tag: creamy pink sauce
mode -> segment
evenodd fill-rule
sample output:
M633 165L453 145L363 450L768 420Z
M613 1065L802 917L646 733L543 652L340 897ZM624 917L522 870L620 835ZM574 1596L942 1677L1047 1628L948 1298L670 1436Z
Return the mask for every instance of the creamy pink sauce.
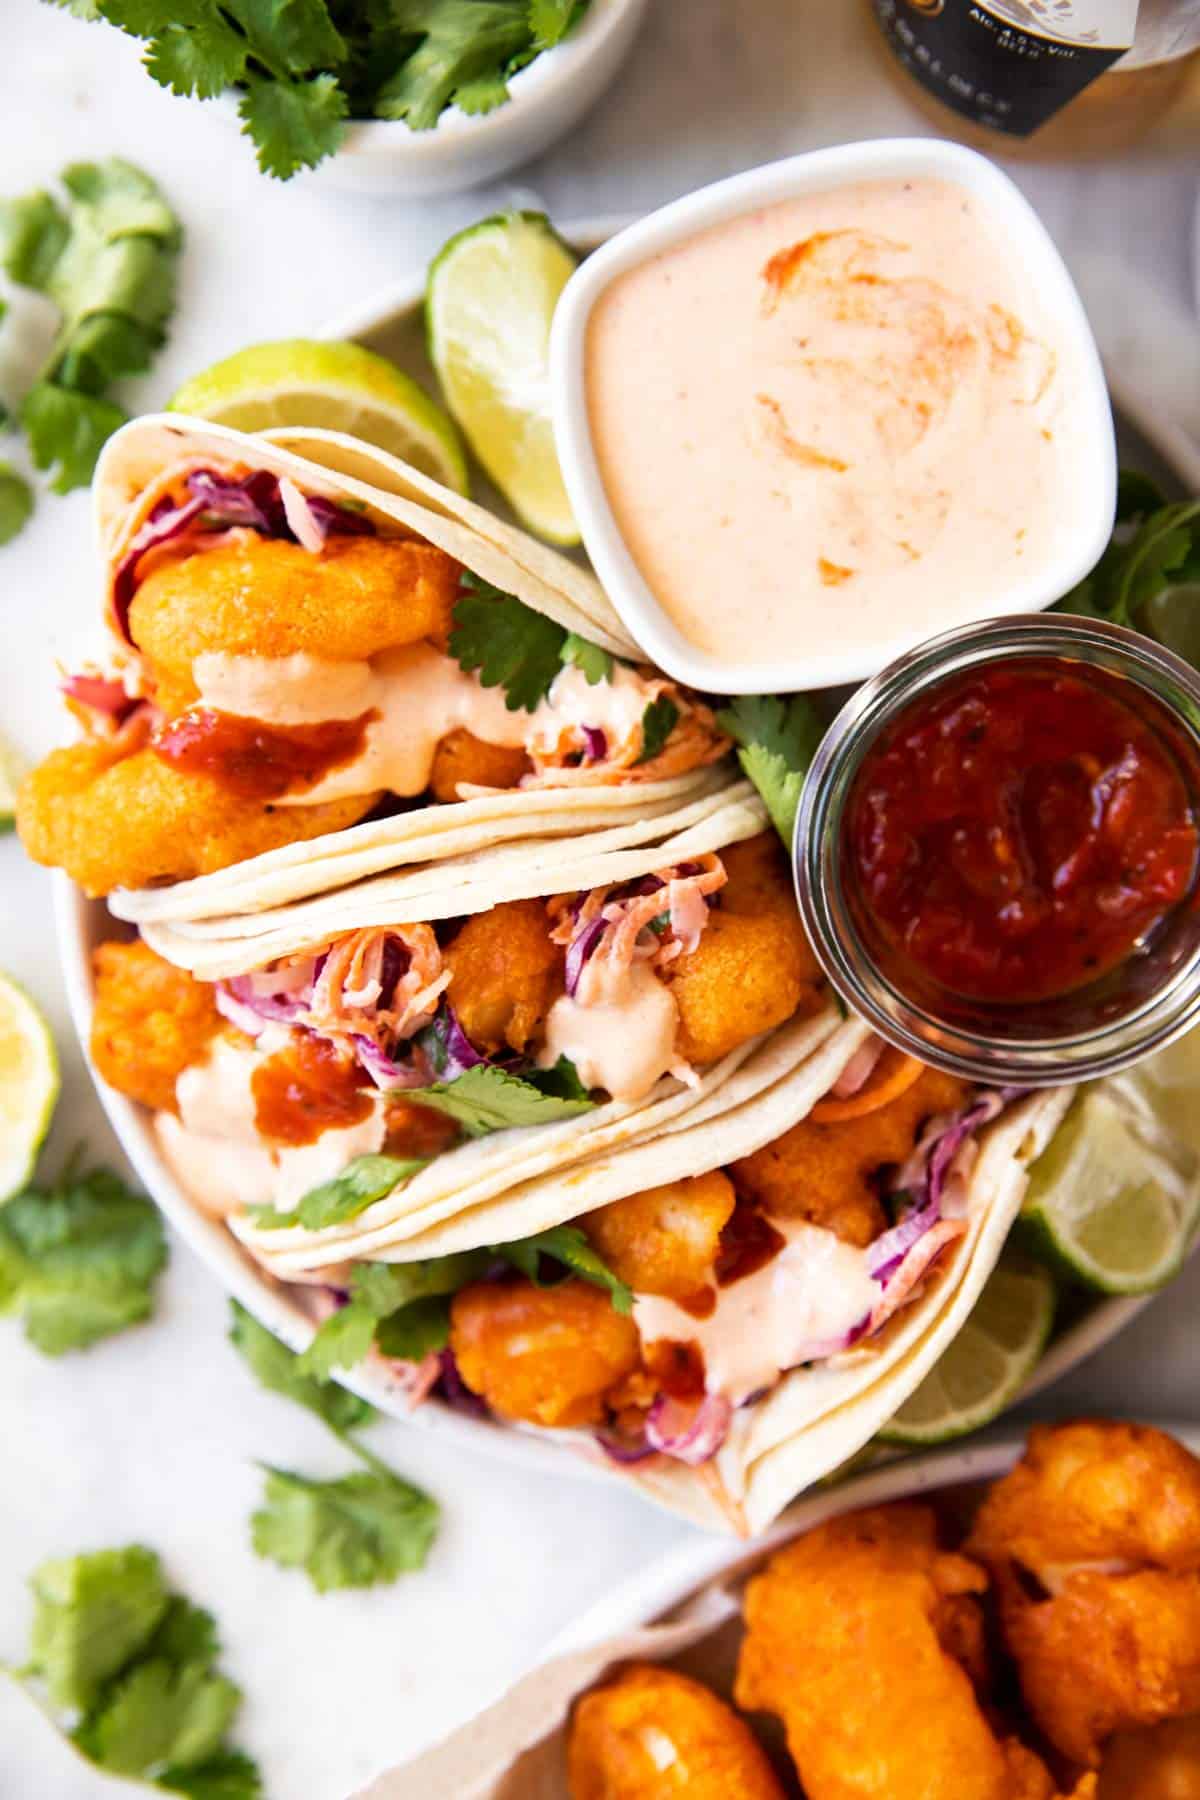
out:
M651 591L687 640L708 654L737 661L803 653L832 639L844 652L891 646L982 615L1057 546L1083 428L1075 402L1083 382L1080 354L1048 319L988 208L955 183L923 178L858 183L766 207L710 229L616 278L593 309L586 344L587 405L600 470L614 516Z

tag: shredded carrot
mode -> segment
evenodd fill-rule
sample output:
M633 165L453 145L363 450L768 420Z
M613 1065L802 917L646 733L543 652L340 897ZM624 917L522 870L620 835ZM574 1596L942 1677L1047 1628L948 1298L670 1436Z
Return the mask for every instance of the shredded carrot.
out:
M922 1075L924 1064L889 1046L880 1057L862 1089L843 1099L828 1097L818 1102L808 1116L814 1123L837 1123L866 1116L881 1109L906 1092Z

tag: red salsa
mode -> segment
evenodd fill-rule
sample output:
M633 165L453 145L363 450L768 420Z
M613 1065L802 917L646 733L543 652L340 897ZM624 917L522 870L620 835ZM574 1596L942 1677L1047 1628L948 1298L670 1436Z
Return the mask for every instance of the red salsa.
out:
M1168 741L1119 693L1116 682L1093 671L1084 676L1062 664L1011 660L953 680L910 705L866 753L850 794L844 827L852 882L874 933L924 977L964 998L989 1003L1038 1000L1069 993L1118 966L1191 889L1197 858L1197 822L1186 783Z
M369 711L355 718L290 727L272 725L209 708L195 707L168 722L155 733L151 745L158 756L182 772L207 775L238 797L265 803L317 783L332 770L357 757L363 749L368 725L376 715Z
M373 1090L360 1067L342 1054L332 1043L307 1032L257 1066L251 1077L251 1089L255 1105L255 1124L261 1135L275 1143L296 1146L314 1143L328 1130L346 1129L367 1119L373 1109Z

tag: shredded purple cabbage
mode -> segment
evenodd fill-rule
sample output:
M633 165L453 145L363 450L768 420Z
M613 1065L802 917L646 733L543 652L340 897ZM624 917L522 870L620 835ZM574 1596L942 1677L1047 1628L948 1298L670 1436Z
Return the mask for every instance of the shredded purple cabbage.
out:
M489 1409L483 1399L468 1388L464 1382L453 1352L449 1347L440 1350L441 1372L434 1390L446 1404L466 1415L482 1419L490 1416Z
M235 1002L265 1022L295 1023L307 1007L311 994L309 989L303 996L279 994L273 995L255 992L253 976L240 976L218 984L218 1002L222 991Z
M597 1442L608 1457L614 1462L623 1466L631 1466L654 1457L661 1453L646 1441L644 1433L635 1439L624 1438L613 1432L599 1431L594 1434Z
M661 1393L646 1416L646 1440L652 1448L690 1466L697 1466L709 1460L720 1448L728 1432L733 1412L732 1402L722 1393L705 1393L698 1402L685 1403Z
M564 968L565 992L570 997L574 997L585 966L597 949L606 929L607 922L602 916L598 915L574 934L566 953Z
M608 750L606 733L601 729L585 725L581 727L585 742L584 762L589 763L600 762L606 757Z

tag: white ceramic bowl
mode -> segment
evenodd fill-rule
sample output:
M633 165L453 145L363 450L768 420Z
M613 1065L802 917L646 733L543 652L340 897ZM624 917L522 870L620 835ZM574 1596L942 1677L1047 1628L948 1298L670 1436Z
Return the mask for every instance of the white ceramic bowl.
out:
M638 32L649 0L592 0L581 22L563 43L546 52L509 80L510 100L490 113L470 116L452 105L428 131L413 131L404 121L364 120L350 122L338 153L294 180L355 192L418 199L461 190L497 177L520 164L534 159L574 126L612 83ZM236 96L227 93L218 101L228 121L238 128Z
M896 139L823 149L744 173L695 192L636 222L587 260L567 285L554 316L551 362L555 436L567 491L589 555L624 623L657 663L677 679L705 691L742 694L839 686L864 680L914 645L912 633L876 643L868 654L842 649L834 642L815 644L800 658L730 663L699 650L681 634L644 579L621 533L602 479L591 435L585 385L586 343L591 310L615 278L706 230L758 208L867 180L927 177L956 183L980 197L1005 233L1013 260L1023 267L1046 315L1077 349L1080 386L1077 404L1088 461L1074 470L1074 494L1065 497L1058 553L1010 587L1001 601L987 597L978 617L1041 610L1060 597L1092 567L1108 541L1114 511L1116 463L1111 412L1100 358L1086 313L1062 258L1040 219L1012 181L986 158L948 141Z
M158 1151L147 1111L98 1081L99 1096L118 1139L141 1180L174 1228L232 1296L295 1351L303 1350L316 1329L302 1288L283 1285L266 1274L221 1224L202 1215L178 1185ZM343 1376L344 1383L387 1413L527 1468L587 1479L610 1479L606 1471L555 1442L456 1413L434 1401L409 1414L402 1395L382 1371L370 1369ZM422 316L424 277L420 271L330 323L326 336L352 337L391 357L431 391L437 387L426 353ZM54 889L57 936L74 1025L85 1050L89 1038L94 992L90 958L93 946L116 929L102 902L88 900L63 874L55 874ZM1025 1394L1037 1393L1111 1340L1148 1303L1146 1298L1100 1301L1051 1344ZM1200 491L1200 462L1173 433L1162 439L1133 401L1121 395L1120 408L1134 423L1130 454L1151 466L1149 471L1187 491ZM564 235L583 253L592 252L619 228L613 219L565 227ZM505 513L504 502L475 471L475 496Z

